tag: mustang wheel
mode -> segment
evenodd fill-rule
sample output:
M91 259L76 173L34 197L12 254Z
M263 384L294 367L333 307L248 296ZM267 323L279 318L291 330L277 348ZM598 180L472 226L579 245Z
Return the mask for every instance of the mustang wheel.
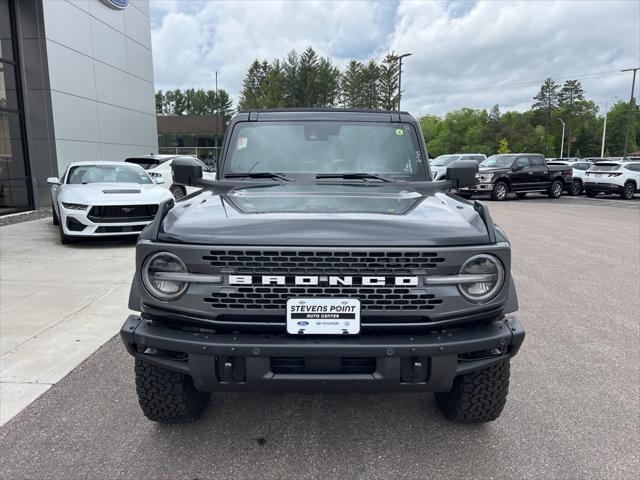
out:
M549 188L548 192L548 196L551 198L557 199L561 197L563 188L562 182L558 180L554 180L556 181L553 181Z
M185 196L186 194L184 187L177 185L175 185L170 188L170 191L174 197L175 201Z
M53 225L59 225L59 218L57 214L54 206L53 199L52 200L52 209Z
M498 181L495 185L492 192L491 197L493 200L502 201L506 199L508 194L508 187L506 183L502 181Z
M621 197L626 200L630 200L633 199L636 190L635 186L633 182L629 181L625 183L624 188L621 194Z
M73 243L73 237L71 237L65 234L63 229L62 222L58 220L59 233L60 243L63 244L68 244Z

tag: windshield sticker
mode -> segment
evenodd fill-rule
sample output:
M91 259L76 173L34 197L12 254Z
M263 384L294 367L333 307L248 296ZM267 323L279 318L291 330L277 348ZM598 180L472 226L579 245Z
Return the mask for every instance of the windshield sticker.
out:
M397 128L395 131L398 136L402 136L404 134L404 130L400 128Z
M247 137L239 137L237 141L237 146L236 150L242 150L248 147L247 146L248 141Z

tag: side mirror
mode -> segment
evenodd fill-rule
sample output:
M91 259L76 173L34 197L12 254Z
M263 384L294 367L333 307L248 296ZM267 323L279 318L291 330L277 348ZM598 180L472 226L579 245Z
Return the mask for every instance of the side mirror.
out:
M59 178L57 177L48 177L47 179L47 183L50 185L59 185L61 184Z
M195 185L198 180L202 179L203 174L201 163L192 158L185 157L183 158L177 158L173 160L171 168L172 168L173 179L174 183L189 186Z
M160 185L165 184L165 180L161 177L160 177L153 179L155 184L156 184Z
M477 182L476 175L479 170L479 166L477 162L473 160L458 160L451 163L447 168L446 175L446 179L454 184L454 188L462 188L474 186Z

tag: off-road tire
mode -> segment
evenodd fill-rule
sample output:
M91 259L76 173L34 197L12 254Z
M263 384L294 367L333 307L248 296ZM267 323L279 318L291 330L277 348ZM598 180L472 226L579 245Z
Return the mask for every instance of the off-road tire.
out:
M583 188L582 183L580 180L573 180L571 184L568 189L568 193L572 196L579 196L582 192Z
M516 196L519 198L525 198L527 194L527 192L516 192Z
M175 185L171 186L170 191L172 194L175 200L178 200L183 197L186 196L186 192L185 188L179 185Z
M55 208L53 204L53 199L52 201L52 211L53 225L58 226L59 224L59 218L56 212Z
M199 418L209 402L210 393L196 390L191 377L156 366L136 359L135 364L136 390L140 407L147 418L152 421L164 423L185 423L193 421Z
M561 197L563 189L563 185L561 181L559 180L554 180L549 187L547 193L548 197L555 199L557 199Z
M499 201L503 201L507 199L509 190L508 185L502 181L496 182L492 191L491 196L492 200Z
M587 197L592 198L594 198L599 193L595 190L588 190L587 188L586 193Z
M510 365L507 361L470 373L455 378L452 389L448 392L436 393L435 398L437 405L444 416L449 420L461 423L482 423L496 420L500 415L506 402L508 392L510 371Z
M621 198L627 200L632 200L636 191L636 187L634 183L630 181L629 181L625 183L623 190L620 194Z

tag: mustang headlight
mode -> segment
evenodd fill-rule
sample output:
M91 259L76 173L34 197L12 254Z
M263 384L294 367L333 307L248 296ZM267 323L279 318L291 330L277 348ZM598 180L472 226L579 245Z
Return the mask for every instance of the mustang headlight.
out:
M63 207L67 209L78 210L86 210L88 206L89 205L73 203L68 203L62 202Z
M188 289L188 282L179 280L180 277L188 272L187 267L181 259L172 253L166 252L159 252L148 257L145 261L142 268L142 276L143 282L147 290L155 297L164 301L170 301L178 298Z
M494 297L501 288L504 282L505 276L504 269L499 259L491 255L483 254L479 254L468 259L463 265L460 271L460 275L464 281L459 284L459 289L462 295L467 299L474 302L481 303L489 300Z

